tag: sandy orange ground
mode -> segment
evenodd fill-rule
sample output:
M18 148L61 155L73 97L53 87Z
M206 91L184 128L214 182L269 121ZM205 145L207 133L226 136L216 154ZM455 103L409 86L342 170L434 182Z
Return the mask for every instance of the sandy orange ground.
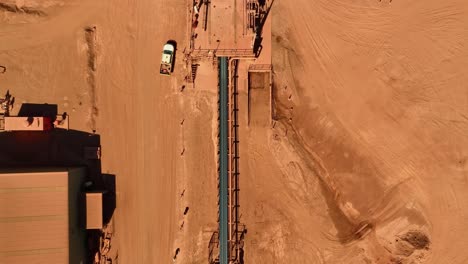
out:
M214 169L214 153L211 132L211 115L201 114L209 107L204 95L184 97L179 91L183 68L182 57L186 36L186 1L57 1L17 1L18 6L41 11L41 14L27 14L21 11L0 10L0 65L7 66L7 73L0 75L0 87L3 94L8 88L15 99L14 115L23 102L57 104L59 113L66 111L70 116L70 128L90 132L94 129L101 135L103 172L117 175L117 208L114 215L115 235L112 246L114 255L120 263L170 263L176 247L175 241L185 206L190 205L187 201L193 194L187 190L183 199L177 200L184 184L177 183L184 179L197 179L200 174L213 181L204 181L215 189L215 178L208 176ZM177 59L176 68L173 77L163 77L158 74L162 46L169 38L177 41L180 55ZM89 80L89 70L87 66L87 49L84 30L86 26L96 26L97 65L92 86ZM201 202L192 206L188 215L196 215L198 207L206 205ZM197 155L209 157L204 164ZM205 215L210 219L216 217L213 203L213 215ZM180 255L188 255L187 250L182 247ZM180 154L185 145L185 161ZM14 6L15 1L0 1Z
M243 150L242 208L249 231L246 243L246 259L253 263L468 263L466 221L468 198L467 193L468 96L466 68L468 54L463 44L467 41L468 7L464 1L391 1L305 1L276 1L273 16L273 61L275 73L276 128L251 128L245 132L243 139L250 142Z
M377 0L345 1L298 0L294 1L275 1L272 15L275 93L274 128L267 123L266 94L259 91L252 95L258 103L250 110L259 115L247 122L247 89L240 86L241 220L248 228L245 244L245 263L467 263L467 198L468 95L464 71L467 67L468 7L464 1L397 1ZM180 92L183 65L182 56L178 56L174 77L162 77L158 73L161 46L169 39L177 40L179 52L186 46L186 1L38 1L17 2L41 11L43 15L0 11L0 64L9 68L0 77L0 89L9 89L16 98L15 113L22 102L58 104L59 112L69 112L71 129L95 131L101 135L103 151L103 172L116 174L118 198L114 220L116 237L113 246L120 263L170 263L175 249L180 246L179 263L206 263L208 238L216 227L216 91L208 74L217 73L208 67L201 69L199 77L207 83ZM89 83L84 28L91 25L97 26L97 67L93 89ZM187 205L190 209L185 217L182 212ZM2 0L10 5L16 1ZM245 74L239 77L245 84Z

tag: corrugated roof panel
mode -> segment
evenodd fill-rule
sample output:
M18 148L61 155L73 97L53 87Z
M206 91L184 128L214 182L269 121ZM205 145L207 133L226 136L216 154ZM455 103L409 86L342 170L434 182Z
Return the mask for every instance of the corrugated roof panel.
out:
M19 173L0 173L0 263L69 263L69 240L68 171L61 172Z

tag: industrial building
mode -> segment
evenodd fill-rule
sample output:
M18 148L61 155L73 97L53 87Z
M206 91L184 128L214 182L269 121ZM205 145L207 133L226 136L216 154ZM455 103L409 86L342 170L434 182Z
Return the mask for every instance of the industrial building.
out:
M82 187L86 177L86 168L43 168L41 169L26 169L0 170L0 263L19 264L19 263L76 264L86 263L86 229L87 221L99 229L102 218L102 212L97 212L86 213L86 208L93 210L102 210L102 199L94 194L92 199L87 199L86 194L82 193ZM87 201L96 204L86 205ZM89 217L94 219L85 219Z

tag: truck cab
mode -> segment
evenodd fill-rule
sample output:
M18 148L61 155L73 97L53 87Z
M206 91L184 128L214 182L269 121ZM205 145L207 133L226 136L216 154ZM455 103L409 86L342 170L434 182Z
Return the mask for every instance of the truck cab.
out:
M173 60L175 48L173 44L169 43L166 43L163 48L162 56L161 61L160 74L165 75L170 75L172 71Z

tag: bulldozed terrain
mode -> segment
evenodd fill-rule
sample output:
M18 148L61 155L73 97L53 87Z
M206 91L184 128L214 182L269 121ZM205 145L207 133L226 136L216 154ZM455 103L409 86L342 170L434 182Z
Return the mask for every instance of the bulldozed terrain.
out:
M245 87L239 90L240 220L248 230L245 236L245 263L378 264L468 264L468 191L468 74L468 4L461 0L436 1L360 0L275 0L271 12L273 85L271 107L267 75L257 74L252 79L250 95ZM216 166L217 158L217 81L216 70L200 65L197 80L206 84L183 89L185 73L183 51L188 45L187 10L193 7L184 0L74 1L0 0L0 67L0 95L9 89L17 100L11 113L16 114L22 103L49 103L70 114L70 129L99 133L103 150L102 172L116 174L117 204L113 219L115 237L112 244L115 263L171 263L177 248L177 263L207 263L209 237L216 228L217 194ZM158 75L161 50L167 40L176 40L178 48L174 72L170 78Z
M468 7L464 1L316 1L276 1L273 10L274 121L274 129L251 130L247 173L248 183L243 182L248 190L243 205L249 213L247 224L252 232L247 237L247 258L255 263L462 263L468 262L466 231L468 165L467 161L468 131L468 91L466 84L467 51L463 44L468 40L467 19Z

